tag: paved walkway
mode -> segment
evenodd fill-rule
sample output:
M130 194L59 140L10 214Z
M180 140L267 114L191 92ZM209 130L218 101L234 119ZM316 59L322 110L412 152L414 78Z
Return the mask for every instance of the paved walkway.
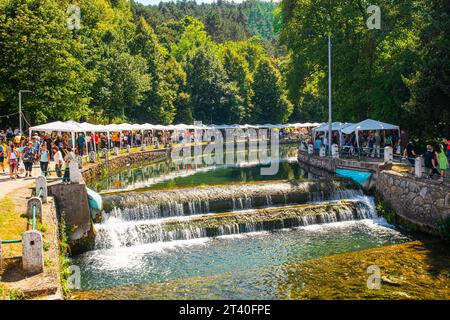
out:
M6 168L5 173L0 172L0 201L5 196L11 192L17 189L21 188L34 186L34 182L36 177L40 176L40 169L38 165L33 166L32 177L24 178L25 173L19 174L19 178L14 180L9 178L9 168Z

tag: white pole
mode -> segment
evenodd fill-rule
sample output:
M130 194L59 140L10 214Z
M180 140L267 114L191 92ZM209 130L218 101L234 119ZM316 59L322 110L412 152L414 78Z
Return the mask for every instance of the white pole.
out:
M19 125L20 135L22 135L22 112L21 95L22 91L20 89L19 91Z
M332 132L332 112L331 83L331 36L329 32L328 39L328 83L329 103L329 130L328 139L329 153L331 157Z

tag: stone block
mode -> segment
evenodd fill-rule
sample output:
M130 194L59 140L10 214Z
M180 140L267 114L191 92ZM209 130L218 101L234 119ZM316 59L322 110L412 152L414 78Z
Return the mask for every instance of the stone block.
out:
M22 255L23 271L29 274L35 274L42 273L44 269L43 252L43 243L42 236L40 232L35 230L30 230L23 233L22 238Z
M422 178L425 174L424 159L421 157L417 157L415 160L415 166L414 170L415 174L415 177L420 178Z
M26 217L30 219L34 218L33 217L33 212L35 206L36 209L36 219L39 221L43 220L42 219L42 212L43 210L42 205L42 201L40 198L34 197L32 198L30 198L27 203L27 210Z
M392 162L393 160L393 151L392 147L385 147L384 150L384 162Z
M96 152L92 151L90 151L89 154L89 162L91 163L95 163L97 159L97 155Z
M333 144L331 149L332 153L332 157L335 158L339 158L339 149L337 144Z
M323 146L322 145L319 151L319 156L321 157L325 157L326 155L326 148Z
M41 198L44 203L47 203L48 194L47 181L46 177L42 176L40 176L36 178L36 196L38 196L40 192L41 195Z
M81 179L81 173L79 169L78 163L75 161L71 161L69 165L70 181L72 183L80 183Z

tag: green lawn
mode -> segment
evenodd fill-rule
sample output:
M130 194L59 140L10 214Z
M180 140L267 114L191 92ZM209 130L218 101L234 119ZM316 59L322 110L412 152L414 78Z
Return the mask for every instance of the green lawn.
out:
M20 217L20 213L17 213L13 201L7 196L0 200L0 239L5 240L14 240L21 239L23 231L26 231L27 221L25 218ZM3 257L12 257L21 255L21 244L6 244L2 246L2 253Z

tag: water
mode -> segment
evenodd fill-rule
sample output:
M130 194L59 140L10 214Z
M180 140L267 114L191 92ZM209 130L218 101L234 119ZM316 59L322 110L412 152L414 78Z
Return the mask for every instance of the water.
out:
M410 241L409 237L388 224L377 216L373 199L364 195L360 189L350 182L319 179L299 168L289 149L282 149L279 161L280 171L274 176L261 176L260 169L268 163L242 161L235 165L182 165L176 160L135 168L128 168L91 186L98 191L107 190L112 193L104 198L105 210L102 221L95 225L97 232L95 250L72 258L72 264L81 267L81 290L91 298L96 298L105 291L110 298L209 299L270 299L279 298L273 281L284 267L291 263L343 253L390 245Z
M407 241L408 238L389 226L382 219L366 220L342 222L274 231L213 238L204 238L193 240L156 243L130 247L92 251L75 258L73 263L81 267L82 273L81 284L82 290L113 287L135 284L149 284L198 277L206 277L228 273L239 274L256 269L266 269L297 261L321 257L346 252L378 247ZM221 285L210 294L220 295L224 298L235 298L239 290L220 292ZM251 277L245 276L245 283L250 284L256 277L260 279L261 273L257 273ZM236 289L243 279L236 277L234 284ZM252 297L258 297L257 293L253 291Z
M173 188L203 185L213 185L242 182L260 181L267 180L284 180L303 179L302 173L295 158L293 157L295 149L294 147L280 146L279 169L276 175L261 175L260 172L262 167L268 167L267 161L242 161L233 165L221 164L209 164L204 161L200 164L183 164L183 159L173 159L140 167L128 167L117 173L91 183L87 186L98 192L111 192L135 190L144 188L157 190L158 189Z

